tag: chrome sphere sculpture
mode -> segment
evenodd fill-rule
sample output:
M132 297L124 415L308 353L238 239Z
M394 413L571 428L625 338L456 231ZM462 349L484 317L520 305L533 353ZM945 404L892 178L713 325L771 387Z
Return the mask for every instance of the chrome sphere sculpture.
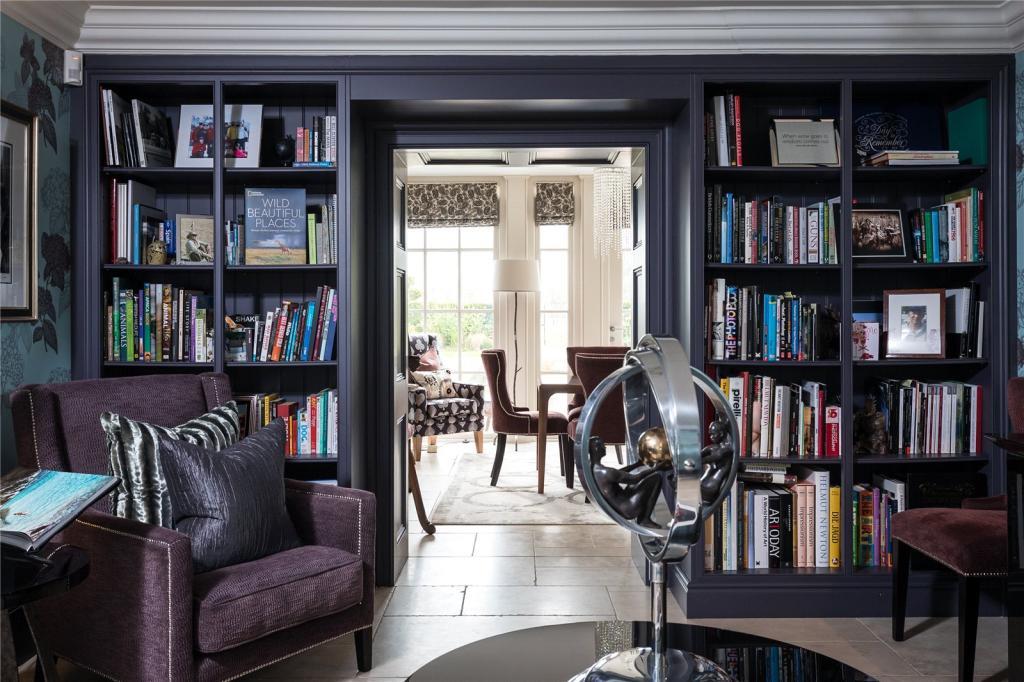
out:
M739 468L739 429L725 395L711 378L692 367L680 343L675 338L646 336L625 356L624 365L600 382L584 405L580 417L574 453L581 480L591 500L616 523L636 535L652 567L652 614L654 645L609 654L575 677L572 682L719 680L733 679L712 662L697 655L667 648L665 563L682 559L699 538L705 519L712 515L728 494ZM610 469L601 463L605 443L590 436L601 403L621 385L623 393L628 461L623 469ZM696 386L710 402L715 412L707 433L710 444L702 448L703 433ZM652 405L662 426L650 428ZM655 507L661 497L667 504Z

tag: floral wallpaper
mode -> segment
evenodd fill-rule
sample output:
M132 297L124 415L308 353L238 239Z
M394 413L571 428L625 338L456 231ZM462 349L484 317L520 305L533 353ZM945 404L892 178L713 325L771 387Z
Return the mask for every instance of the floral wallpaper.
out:
M14 388L22 384L66 381L70 379L71 346L70 201L70 93L63 83L63 50L5 15L0 15L0 96L6 101L31 111L39 117L39 136L37 154L38 319L33 322L13 322L0 324L0 390L5 396ZM13 434L9 404L5 398L0 419L2 438L0 445L0 462L4 471L14 463Z

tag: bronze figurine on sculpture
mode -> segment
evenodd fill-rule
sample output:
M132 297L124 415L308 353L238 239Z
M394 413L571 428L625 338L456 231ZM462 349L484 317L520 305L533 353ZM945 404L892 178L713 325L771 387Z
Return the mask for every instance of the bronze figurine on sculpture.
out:
M666 460L652 461L638 461L620 468L606 466L601 462L607 451L603 439L595 436L590 439L590 452L594 477L603 495L623 518L637 521L640 525L650 528L662 528L652 517L661 487L664 472L671 470L671 462Z

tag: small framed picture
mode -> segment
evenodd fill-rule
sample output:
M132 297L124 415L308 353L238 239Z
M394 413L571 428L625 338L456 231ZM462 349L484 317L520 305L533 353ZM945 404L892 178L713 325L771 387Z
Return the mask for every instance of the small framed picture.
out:
M224 105L224 166L231 168L257 168L260 164L260 150L262 134L262 104L231 105ZM189 168L212 168L215 154L214 141L215 135L212 105L181 105L174 166Z
M907 256L903 229L902 212L898 209L852 209L852 238L853 243L852 254L854 258L903 258Z
M0 106L0 206L0 319L11 321L33 321L37 319L36 255L38 251L36 221L38 116L5 101Z
M945 358L945 289L907 289L902 290L887 290L883 292L883 319L887 335L886 358Z
M834 118L776 118L771 121L769 133L772 165L778 167L838 167L840 163L840 150L839 137Z

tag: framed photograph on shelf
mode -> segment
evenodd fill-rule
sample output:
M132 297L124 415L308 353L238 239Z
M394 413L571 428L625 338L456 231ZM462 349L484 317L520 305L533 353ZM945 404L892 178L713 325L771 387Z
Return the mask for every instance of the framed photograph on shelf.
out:
M37 314L36 256L38 251L36 218L38 118L34 114L4 100L0 105L0 319L7 321L35 321Z
M260 149L262 130L262 105L256 104L224 105L224 165L230 168L258 168L260 164ZM212 105L181 105L174 167L185 168L212 168L215 154L213 143L215 136L215 125Z
M901 209L890 209L854 208L852 212L852 257L857 258L893 258L900 259L907 257Z
M772 166L779 167L838 167L840 163L840 142L834 118L774 118L769 129Z
M887 333L886 358L892 359L915 358L931 358L940 359L945 357L945 289L905 289L901 290L884 290L883 295L883 320Z

